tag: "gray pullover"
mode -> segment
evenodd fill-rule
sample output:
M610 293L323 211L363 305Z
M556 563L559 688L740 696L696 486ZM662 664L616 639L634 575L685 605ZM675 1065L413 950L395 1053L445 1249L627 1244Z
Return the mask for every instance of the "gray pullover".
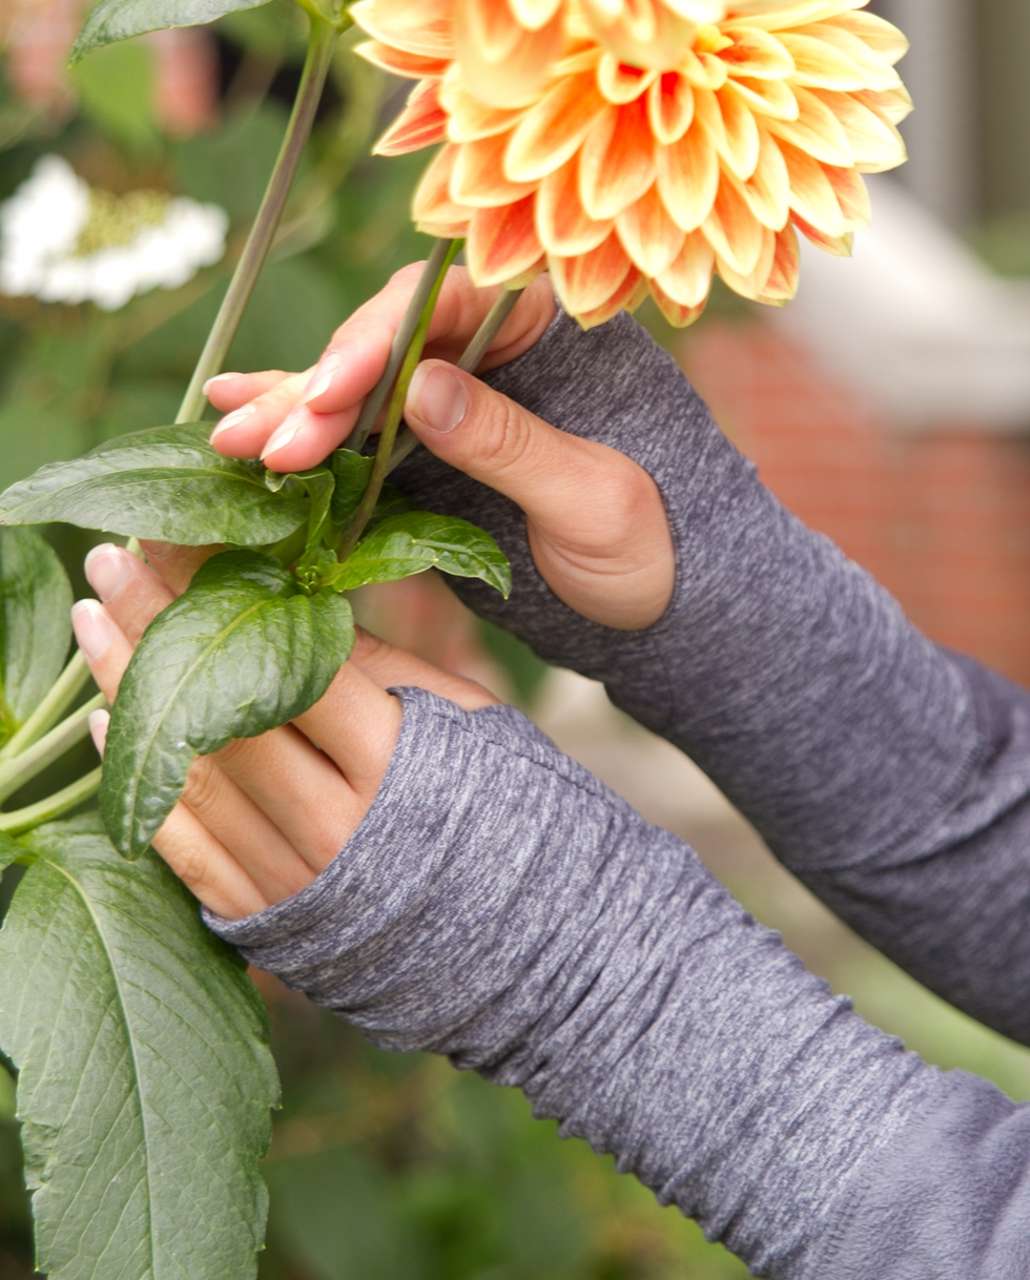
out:
M344 1016L385 1048L432 1050L530 1096L536 1110L604 1152L742 1257L755 1274L793 1280L1019 1280L1030 1275L1030 1111L968 1074L939 1072L863 1021L731 898L680 840L652 827L508 707L468 713L422 691L404 690L402 739L372 810L335 862L303 893L247 920L208 922L254 962ZM656 478L670 515L679 566L670 610L650 630L627 635L586 622L558 602L534 570L520 513L508 502L424 455L401 475L412 496L490 527L514 561L516 588L508 603L461 583L466 601L525 639L546 658L603 680L616 704L687 751L741 808L781 859L854 928L943 997L1011 1037L1030 1044L1030 772L1030 695L928 642L869 576L783 510L721 433L674 363L626 316L586 335L560 316L535 348L488 380L552 423L629 453Z

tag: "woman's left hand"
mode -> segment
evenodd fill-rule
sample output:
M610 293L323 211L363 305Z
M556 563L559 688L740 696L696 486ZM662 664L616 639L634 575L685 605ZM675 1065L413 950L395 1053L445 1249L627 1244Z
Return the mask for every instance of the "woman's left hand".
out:
M361 631L354 652L320 702L290 724L255 738L239 740L212 756L198 758L191 769L183 798L153 841L157 851L206 908L228 919L239 919L288 898L309 884L333 861L369 811L391 759L400 730L403 709L387 688L419 685L471 711L497 702L482 686L440 670ZM80 601L72 611L76 637L102 693L112 702L134 648L149 622L184 588L206 553L177 548L149 547L148 552L161 574L121 548L106 544L89 553L86 576L101 600ZM102 752L108 713L97 712L90 728Z

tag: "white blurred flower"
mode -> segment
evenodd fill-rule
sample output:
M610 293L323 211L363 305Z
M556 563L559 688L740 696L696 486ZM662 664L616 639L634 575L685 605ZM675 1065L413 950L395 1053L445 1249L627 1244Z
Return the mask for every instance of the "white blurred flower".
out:
M0 292L12 296L34 296L45 302L72 304L91 302L105 310L118 310L136 296L156 287L178 289L203 267L215 264L224 256L229 220L223 209L150 191L139 191L120 196L91 189L60 156L47 156L39 161L30 177L0 209Z

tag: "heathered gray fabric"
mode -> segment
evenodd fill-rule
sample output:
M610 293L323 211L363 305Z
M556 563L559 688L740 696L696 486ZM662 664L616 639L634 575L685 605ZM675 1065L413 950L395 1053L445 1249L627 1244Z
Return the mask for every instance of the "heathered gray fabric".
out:
M457 512L492 530L513 561L515 586L509 603L476 583L452 583L471 606L529 642L543 657L604 681L615 704L682 747L742 810L778 856L848 923L941 996L1018 1041L1029 1043L1030 920L1030 695L927 641L869 575L789 514L761 484L753 467L724 436L679 368L632 319L624 315L587 334L561 315L531 352L487 377L493 386L568 432L602 442L633 457L657 480L669 513L678 555L675 597L666 615L651 630L631 635L588 623L557 600L534 569L521 514L513 504L421 452L398 476L411 495L437 510Z
M523 1088L540 1116L557 1118L565 1135L581 1135L743 1257L759 1276L829 1278L809 1261L832 1233L849 1189L954 1092L954 1082L860 1019L767 930L749 917L680 841L646 822L509 707L468 713L422 690L405 690L401 741L371 812L336 861L298 896L241 922L207 920L253 962L352 1022L383 1048L436 1051L500 1084Z
M402 740L372 812L332 866L303 894L244 922L207 921L249 957L395 1049L430 1048L528 1093L537 1110L604 1151L742 1255L756 1273L788 1280L1015 1280L1030 1275L1030 1114L981 1080L932 1070L856 1017L719 887L681 843L645 823L507 708L467 714L420 691L406 691ZM669 509L679 554L676 595L666 619L634 637L587 624L557 602L533 570L520 514L509 503L422 455L400 478L414 495L491 527L515 561L516 589L509 607L472 588L465 597L555 660L604 679L617 703L688 750L739 804L786 862L866 935L949 999L1010 1034L1030 1041L1030 875L1030 698L998 678L927 643L868 577L778 507L717 429L684 378L629 319L584 336L561 318L532 353L492 376L492 382L559 426L624 449L656 475Z

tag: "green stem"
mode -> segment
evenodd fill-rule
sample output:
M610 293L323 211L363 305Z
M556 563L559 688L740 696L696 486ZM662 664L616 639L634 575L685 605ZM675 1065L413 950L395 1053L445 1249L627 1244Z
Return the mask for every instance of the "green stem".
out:
M423 352L432 318L447 272L462 247L461 239L437 244L427 266L417 296L425 295L413 329L411 340L401 363L382 428L370 477L360 503L342 538L338 551L339 559L344 561L356 545L373 514L390 468L390 463L410 384ZM428 290L421 289L428 275L430 282Z
M102 694L98 694L21 754L0 768L0 804L88 735L88 718L92 712L106 706L106 700Z
M338 31L322 18L312 15L308 50L296 99L287 129L261 205L248 239L183 401L176 422L199 421L205 405L204 384L222 368L275 236L303 150L310 134L331 64Z
M44 823L57 819L92 798L100 788L102 769L98 768L51 796L25 808L8 813L0 813L0 833L17 834L30 830Z
M440 276L441 264L452 254L446 265L453 261L452 242L438 239L426 263L422 275L395 336L387 366L375 388L365 402L349 443L351 449L359 453L367 441L402 368L429 298Z
M73 703L90 678L89 667L81 653L76 653L43 700L0 751L0 761L12 759L25 751L53 726Z
M487 351L514 309L524 290L512 289L501 293L457 363L460 369L472 374L479 367ZM390 460L388 473L392 473L418 446L419 441L410 429L404 429L399 438Z

